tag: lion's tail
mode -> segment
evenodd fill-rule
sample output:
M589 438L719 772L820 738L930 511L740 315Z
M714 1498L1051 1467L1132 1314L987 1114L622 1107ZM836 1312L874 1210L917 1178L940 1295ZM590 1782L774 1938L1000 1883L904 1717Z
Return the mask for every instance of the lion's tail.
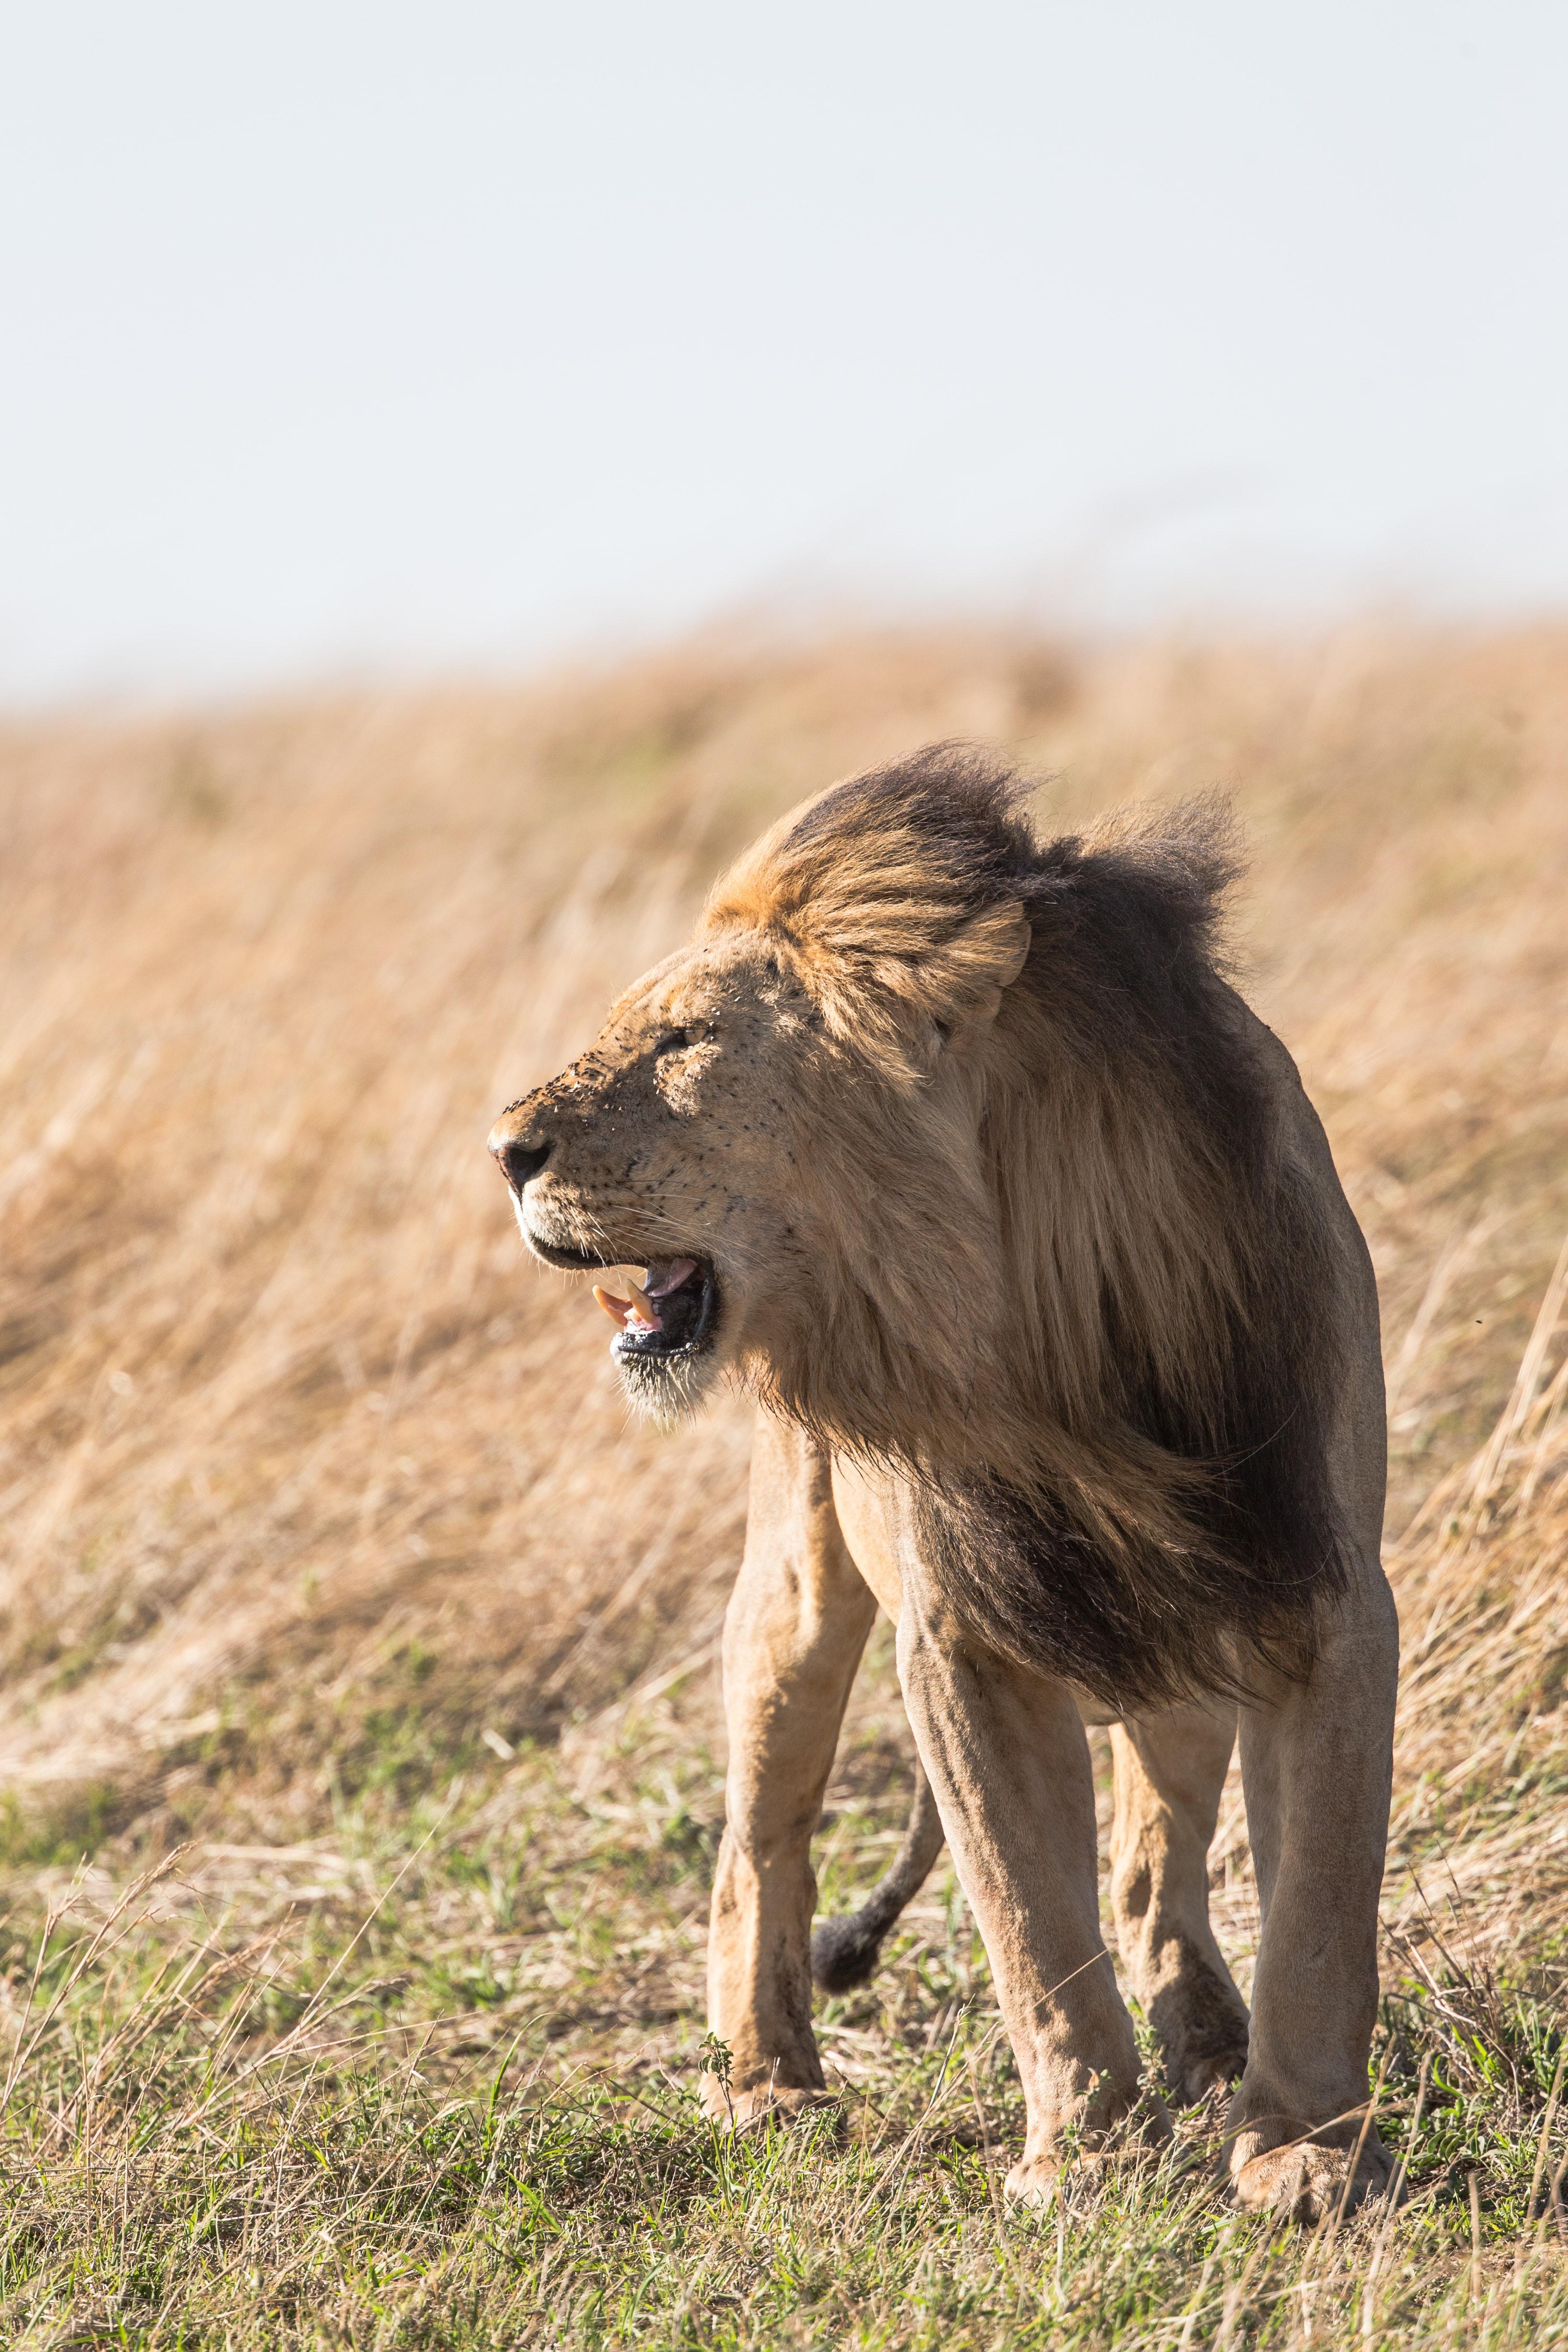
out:
M914 1801L908 1828L890 1867L857 1911L824 1921L814 1931L811 1947L813 1977L824 1992L841 1993L868 1979L876 1967L882 1941L904 1907L920 1889L942 1849L944 1834L930 1785L917 1759Z

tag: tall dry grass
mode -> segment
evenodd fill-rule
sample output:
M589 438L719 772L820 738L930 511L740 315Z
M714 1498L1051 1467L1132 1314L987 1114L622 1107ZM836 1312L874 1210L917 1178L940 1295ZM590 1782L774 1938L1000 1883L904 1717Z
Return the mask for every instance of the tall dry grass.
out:
M153 719L12 724L1 737L0 1455L4 1540L0 1780L26 1820L58 1806L66 1841L94 1826L291 1840L321 1826L346 1759L389 1738L428 1764L558 1727L708 1653L741 1528L748 1420L731 1405L670 1439L626 1427L595 1318L573 1288L526 1266L481 1141L493 1113L583 1042L612 991L679 938L716 864L782 805L836 774L939 735L1004 742L1037 771L1043 818L1065 826L1105 804L1220 785L1234 793L1254 846L1239 936L1252 995L1297 1053L1374 1249L1389 1334L1395 1534L1484 1440L1507 1400L1568 1222L1568 635L1545 629L1488 640L1352 633L1297 651L1160 646L1089 655L994 633L867 637L776 654L717 642L531 688L340 698ZM1432 1515L1396 1555L1424 1634L1412 1671L1428 1737L1493 1757L1442 1675L1502 1539L1490 1528L1562 1361L1554 1318L1465 1547L1442 1550ZM1489 1603L1486 1637L1555 1710L1559 1628L1549 1578L1520 1622ZM1544 1436L1507 1540L1552 1558L1558 1494L1553 1444Z
M1357 633L1294 651L1161 646L1089 655L991 633L867 638L778 654L719 642L544 685L0 730L0 2341L163 2347L839 2347L1510 2346L1568 2335L1562 1966L1568 1907L1568 630L1480 640ZM1237 939L1252 996L1297 1052L1375 1253L1384 1305L1394 1464L1389 1552L1406 1636L1375 2085L1413 2200L1309 2239L1225 2212L1213 2184L1217 2118L1191 2110L1155 2175L1134 2168L1042 2223L1000 2215L995 2167L1020 2121L979 1946L949 1874L932 1876L874 1985L818 2020L847 2135L722 2145L695 2115L705 1893L721 1800L712 1634L740 1539L748 1419L732 1404L667 1439L626 1425L593 1308L526 1263L482 1141L494 1110L583 1042L612 991L679 937L714 866L779 807L837 773L944 734L1007 743L1037 769L1047 821L1218 784L1234 792L1255 846ZM817 1854L827 1904L847 1904L898 1835L905 1735L884 1628L872 1640ZM1218 1928L1245 1985L1258 1918L1237 1790L1213 1853Z

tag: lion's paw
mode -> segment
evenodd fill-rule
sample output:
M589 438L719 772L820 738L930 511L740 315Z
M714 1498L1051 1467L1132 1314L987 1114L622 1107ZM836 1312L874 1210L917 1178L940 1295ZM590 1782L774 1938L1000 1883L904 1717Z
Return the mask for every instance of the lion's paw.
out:
M785 2086L764 2082L731 2094L711 2075L703 2083L702 2102L706 2115L724 2131L738 2133L771 2126L787 2127L809 2117L837 2115L841 2105L836 2095L826 2089Z
M1093 2206L1106 2181L1110 2161L1106 2151L1089 2149L1061 2158L1048 2152L1024 2157L1008 2170L1004 2181L1004 2198L1008 2205L1039 2213L1053 2210L1059 2202L1070 2210Z
M1106 2129L1094 2147L1048 2146L1026 2153L1005 2176L1003 2191L1007 2202L1040 2211L1064 2199L1070 2204L1093 2201L1112 2168L1153 2159L1170 2140L1173 2128L1165 2104L1153 2093L1146 2090L1131 2109Z
M1232 2176L1231 2193L1236 2205L1245 2210L1275 2212L1298 2222L1313 2224L1342 2212L1348 2213L1370 2198L1385 2194L1394 2171L1393 2158L1376 2137L1369 2137L1357 2155L1353 2149L1329 2147L1309 2140L1297 2141L1254 2155L1240 2165Z
M1140 2151L1124 2147L1118 2150L1086 2150L1060 2158L1047 2153L1023 2158L1010 2168L1004 2180L1004 2197L1008 2205L1042 2214L1060 2203L1069 2210L1092 2209L1110 2179L1115 2160Z

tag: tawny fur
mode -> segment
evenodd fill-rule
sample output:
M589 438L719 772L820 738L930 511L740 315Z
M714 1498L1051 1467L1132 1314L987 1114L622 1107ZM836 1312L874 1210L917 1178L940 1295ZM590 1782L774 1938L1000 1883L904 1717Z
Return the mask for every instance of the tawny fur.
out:
M1041 845L1005 768L942 746L834 788L779 824L714 889L697 940L628 991L588 1054L505 1116L492 1136L531 1247L555 1265L689 1260L702 1318L662 1351L616 1339L627 1390L646 1405L693 1404L727 1369L762 1395L745 1553L725 1622L724 1677L731 1749L709 1953L710 2024L735 2053L728 2119L802 2111L825 2091L809 2018L810 1843L858 1654L879 1602L897 1623L900 1682L939 1816L987 1946L1029 2116L1009 2194L1050 2193L1069 2141L1090 2147L1138 2102L1137 2042L1100 1942L1092 1777L1081 1722L1121 1717L1117 1901L1131 1973L1184 2089L1197 2095L1247 2055L1228 2125L1240 2201L1293 2200L1306 2137L1321 2210L1388 2179L1388 2155L1359 2122L1376 1999L1377 1890L1386 1820L1397 1627L1378 1562L1384 1450L1375 1289L1368 1257L1289 1057L1226 983L1215 953L1215 919L1236 863L1223 817L1210 806ZM1266 1911L1250 2033L1207 1925L1205 1860L1238 1714ZM927 1845L917 1838L889 1898L906 1894Z

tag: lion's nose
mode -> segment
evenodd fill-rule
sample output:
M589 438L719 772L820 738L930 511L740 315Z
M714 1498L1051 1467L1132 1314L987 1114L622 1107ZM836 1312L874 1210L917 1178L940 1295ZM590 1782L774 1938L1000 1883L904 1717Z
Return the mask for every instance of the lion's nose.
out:
M487 1146L497 1160L512 1189L520 1193L530 1181L542 1171L553 1149L552 1140L532 1143L510 1132L503 1120L492 1131Z

